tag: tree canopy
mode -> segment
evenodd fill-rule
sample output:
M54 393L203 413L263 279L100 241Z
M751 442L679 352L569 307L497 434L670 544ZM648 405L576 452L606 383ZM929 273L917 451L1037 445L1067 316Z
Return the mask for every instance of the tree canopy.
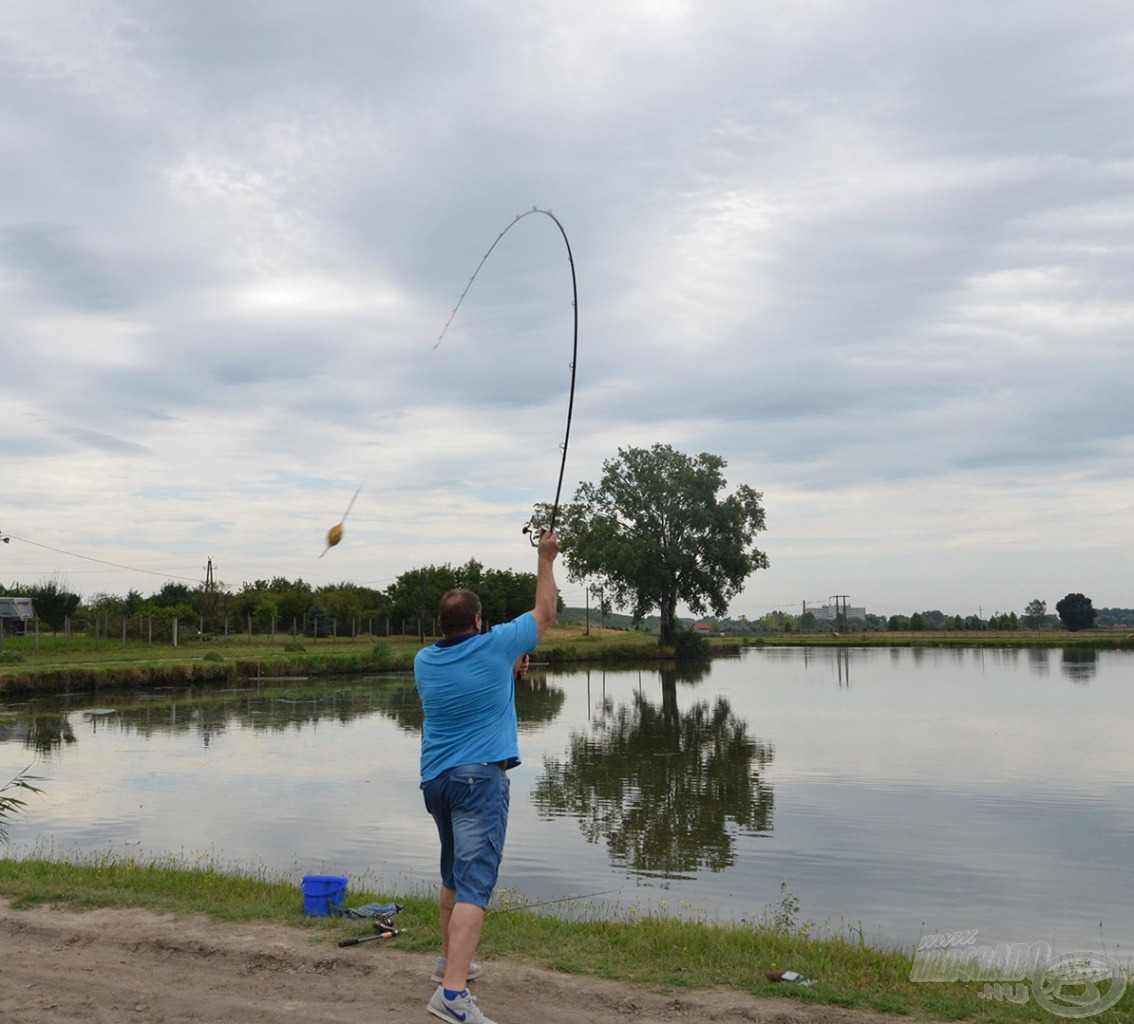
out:
M723 497L725 459L713 454L685 455L668 445L656 444L650 448L619 448L618 457L605 462L600 482L581 484L572 502L560 508L560 548L570 579L599 581L618 606L628 608L639 621L656 608L660 614L660 643L672 647L676 633L678 603L686 605L693 613L723 615L752 572L768 566L768 556L753 546L755 535L766 527L762 495L745 484ZM539 506L536 513L547 522L548 506Z
M1072 632L1093 627L1096 615L1091 600L1080 593L1069 593L1056 604L1056 611L1065 627Z
M1046 621L1047 611L1046 601L1036 598L1027 604L1024 611L1024 620L1031 629L1038 629L1042 627Z

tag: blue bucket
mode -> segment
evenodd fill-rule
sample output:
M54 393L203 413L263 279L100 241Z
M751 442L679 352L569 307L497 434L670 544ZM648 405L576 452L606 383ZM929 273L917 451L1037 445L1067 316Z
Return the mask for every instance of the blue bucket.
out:
M304 898L304 914L310 916L329 916L340 912L344 901L348 879L344 876L307 875L303 877L300 889Z

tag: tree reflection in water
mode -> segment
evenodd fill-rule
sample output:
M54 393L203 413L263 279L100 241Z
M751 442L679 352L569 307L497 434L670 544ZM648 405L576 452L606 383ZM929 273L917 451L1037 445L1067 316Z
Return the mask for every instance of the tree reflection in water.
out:
M680 712L676 697L677 672L662 672L662 700L659 706L639 692L630 704L617 706L605 699L587 731L573 731L563 760L545 759L544 770L533 791L533 801L542 815L575 817L589 843L606 842L612 862L639 874L671 879L688 877L701 868L720 872L736 863L736 836L771 834L774 792L760 774L774 759L774 745L748 736L747 724L733 714L728 700L701 701Z

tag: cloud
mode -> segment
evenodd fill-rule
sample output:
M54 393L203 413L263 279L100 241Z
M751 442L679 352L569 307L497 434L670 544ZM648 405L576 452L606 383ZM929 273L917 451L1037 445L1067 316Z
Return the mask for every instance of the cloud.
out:
M122 564L183 564L187 550L260 573L387 579L417 564L474 557L501 567L528 567L516 524L554 488L566 410L573 314L566 249L549 219L529 217L501 239L440 346L434 342L480 258L515 216L536 206L553 209L570 237L579 292L579 372L566 487L595 478L620 446L661 442L725 456L731 479L766 492L772 571L756 576L734 610L759 615L775 595L843 591L894 610L968 603L972 578L988 575L989 603L1011 609L1066 578L1051 552L1111 549L1116 566L1130 544L1115 526L1132 465L1125 382L1130 377L1132 170L1124 113L1132 93L1130 13L1120 4L1034 6L815 2L726 13L678 2L515 6L492 2L441 10L341 2L166 5L56 2L16 4L0 31L0 145L9 181L0 201L0 428L7 440L5 529ZM1076 588L1109 605L1127 604L1126 585L1104 561L1084 557ZM361 483L347 543L316 565L324 532ZM42 569L40 556L6 565L30 576ZM1069 535L1072 507L1091 510Z

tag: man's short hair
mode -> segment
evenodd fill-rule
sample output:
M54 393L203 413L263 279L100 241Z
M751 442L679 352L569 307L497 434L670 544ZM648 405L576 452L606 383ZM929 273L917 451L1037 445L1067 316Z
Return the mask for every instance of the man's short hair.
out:
M439 609L438 618L441 631L444 637L454 636L474 631L476 627L476 618L481 615L481 604L479 598L473 591L466 589L455 589L447 592L442 596Z

